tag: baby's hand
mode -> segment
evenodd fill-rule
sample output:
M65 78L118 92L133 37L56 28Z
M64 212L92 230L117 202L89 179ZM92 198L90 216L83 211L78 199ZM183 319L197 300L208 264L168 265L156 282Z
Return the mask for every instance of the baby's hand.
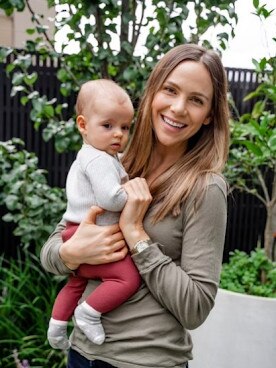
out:
M145 215L152 200L152 197L149 188L145 179L137 177L129 181L123 185L128 195L128 199L126 204L121 214L119 224L128 245L131 249L135 244L138 240L144 239L148 239L148 237L144 230L143 225L143 220Z

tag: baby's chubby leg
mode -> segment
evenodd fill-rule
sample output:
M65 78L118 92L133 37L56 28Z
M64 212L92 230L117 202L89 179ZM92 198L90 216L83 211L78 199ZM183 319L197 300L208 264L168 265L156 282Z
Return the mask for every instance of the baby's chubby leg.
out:
M75 314L76 323L89 340L98 345L101 345L105 339L105 333L101 321L101 314L106 313L113 310L121 305L137 291L141 284L141 278L139 273L132 260L130 255L127 255L122 261L106 264L97 265L93 266L94 278L102 279L102 281L91 294L87 296L86 301L82 302L75 310L74 316ZM84 264L79 267L78 274L82 277L87 277L90 273L90 266L85 264Z
M51 318L50 320L48 329L47 334L48 341L52 348L66 350L70 348L70 343L67 334L67 328L68 322L66 321L61 321Z
M91 342L95 344L100 345L104 342L105 338L105 333L101 321L101 313L97 311L92 307L84 301L76 308L74 314L76 322L78 326Z

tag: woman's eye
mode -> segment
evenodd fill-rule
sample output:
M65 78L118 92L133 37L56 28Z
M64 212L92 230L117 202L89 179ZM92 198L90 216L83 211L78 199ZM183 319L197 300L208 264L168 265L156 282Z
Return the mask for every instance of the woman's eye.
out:
M169 86L164 86L164 89L166 92L174 94L175 93L175 89Z
M203 105L203 100L197 97L192 97L191 100L197 104L199 105Z

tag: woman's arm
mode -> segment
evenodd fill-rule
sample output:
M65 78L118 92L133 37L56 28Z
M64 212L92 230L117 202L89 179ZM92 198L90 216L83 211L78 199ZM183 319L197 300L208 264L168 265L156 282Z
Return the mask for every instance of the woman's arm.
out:
M47 271L59 275L68 274L72 272L64 263L61 259L59 255L59 249L62 243L61 233L65 228L65 222L61 221L56 227L54 231L50 236L46 243L44 245L41 250L40 257L43 268Z
M41 251L41 259L42 265L46 270L55 274L69 274L81 264L85 263L90 264L100 264L114 262L123 259L126 255L128 250L125 243L123 236L118 225L101 226L95 225L96 217L104 211L97 207L92 207L85 218L81 223L75 233L70 239L63 243L61 236L61 232L65 227L65 222L61 221L57 226L55 230L43 247Z
M192 329L196 328L203 323L213 306L218 285L223 251L226 223L226 195L224 189L216 184L213 184L208 187L205 197L195 213L192 204L186 207L183 223L183 233L181 265L177 266L169 257L163 254L161 245L157 244L153 244L142 252L133 256L133 258L140 273L152 294L158 302L172 313L185 328Z

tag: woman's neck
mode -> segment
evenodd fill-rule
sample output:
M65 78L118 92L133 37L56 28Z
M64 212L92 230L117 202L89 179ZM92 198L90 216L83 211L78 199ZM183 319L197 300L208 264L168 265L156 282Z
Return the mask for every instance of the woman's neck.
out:
M166 146L165 148L156 146L153 150L153 151L150 162L149 171L149 175L147 175L147 180L149 185L163 173L168 169L176 162L179 160L183 153L184 152L175 151L170 148L169 150Z

